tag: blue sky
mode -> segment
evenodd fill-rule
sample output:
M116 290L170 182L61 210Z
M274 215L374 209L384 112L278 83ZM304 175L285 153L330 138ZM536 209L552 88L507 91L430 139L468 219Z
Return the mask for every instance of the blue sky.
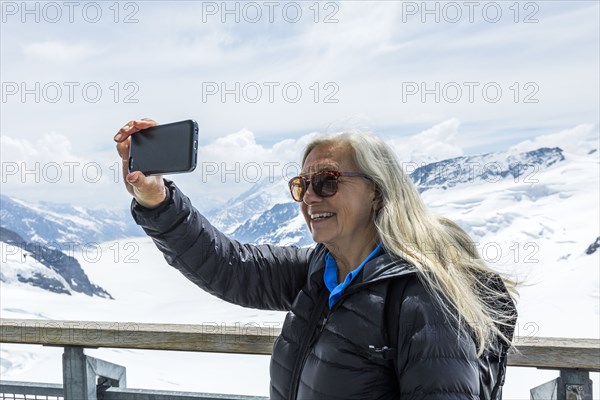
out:
M112 135L128 119L150 116L162 123L191 118L198 120L205 160L218 163L296 160L305 134L362 125L397 143L401 139L433 129L436 133L432 146L420 148L434 159L453 155L502 150L526 139L600 121L599 87L600 9L598 1L446 2L411 2L389 1L295 2L108 2L75 2L71 10L61 2L29 2L27 13L20 2L2 2L1 48L2 102L0 129L2 139L3 193L35 201L43 199L88 205L117 205L128 198L110 176L115 159ZM179 178L205 195L207 205L216 204L248 187L249 181L225 186L202 182L196 173ZM66 182L66 163L101 164L103 177L95 183L91 167L84 180L74 171L73 182ZM55 163L60 167L61 179L53 179ZM223 100L222 89L230 90ZM35 172L23 175L24 168ZM22 98L24 88L31 91Z

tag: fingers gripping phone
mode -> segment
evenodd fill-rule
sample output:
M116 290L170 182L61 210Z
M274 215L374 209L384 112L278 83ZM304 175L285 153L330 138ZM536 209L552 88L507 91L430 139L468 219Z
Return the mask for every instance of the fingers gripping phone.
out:
M152 127L139 131L131 136L129 159L129 172L140 171L146 175L158 175L191 172L196 168L198 143L198 124L192 120L186 120Z

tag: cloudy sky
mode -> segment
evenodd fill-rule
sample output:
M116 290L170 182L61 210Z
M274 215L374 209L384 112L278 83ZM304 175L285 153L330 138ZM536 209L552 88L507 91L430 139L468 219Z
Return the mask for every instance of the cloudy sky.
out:
M205 210L245 190L256 180L255 165L261 166L263 176L274 164L278 169L297 161L303 144L315 132L364 127L385 137L405 160L433 160L465 154L505 150L519 142L589 124L597 130L600 117L599 87L600 9L598 1L403 2L399 1L205 2L194 1L76 2L4 2L2 8L0 68L2 92L0 121L3 193L32 201L46 200L90 206L124 207L128 197L121 186L112 136L127 120L149 116L163 123L193 118L199 122L201 143L199 165L195 173L175 177Z

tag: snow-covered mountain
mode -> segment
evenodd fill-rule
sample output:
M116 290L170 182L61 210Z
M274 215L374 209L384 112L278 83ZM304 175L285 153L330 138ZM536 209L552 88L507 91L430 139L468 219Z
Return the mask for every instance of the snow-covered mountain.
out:
M4 195L0 195L0 221L1 226L14 232L32 242L63 244L78 246L121 238L144 235L143 231L135 224L127 210L95 210L87 209L74 205L43 202L35 204Z
M295 202L290 203L276 204L256 217L248 220L238 227L230 236L242 242L265 243L276 243L283 246L293 244L299 246L308 246L314 243L308 231L305 226L305 221L299 210L299 205Z
M0 276L3 285L18 283L29 285L56 293L70 294L77 292L92 296L112 297L107 291L89 281L76 258L74 253L84 254L89 259L99 258L99 244L106 241L144 235L143 231L135 224L127 210L118 211L108 210L92 210L72 205L43 202L33 204L1 194L0 199L0 244L2 248L2 258ZM113 247L115 254L119 249Z
M434 188L447 189L460 184L474 183L483 181L488 182L496 182L506 178L512 178L517 182L519 178L526 179L531 178L530 183L534 183L534 175L541 170L546 169L558 162L564 161L563 150L557 147L551 148L544 147L534 150L515 154L510 152L490 153L479 155L458 157L427 164L416 169L410 176L421 192Z
M2 260L0 272L0 281L3 286L13 283L18 282L40 288L55 293L70 295L74 292L81 293L91 296L96 296L113 299L111 295L104 289L90 282L87 276L76 259L60 250L38 243L26 241L16 233L0 226L0 245L2 256Z
M243 225L259 218L261 214L278 204L288 203L290 200L288 193L287 182L280 178L266 177L255 184L248 190L240 195L229 201L223 206L206 212L206 217L218 228L226 234L231 234Z

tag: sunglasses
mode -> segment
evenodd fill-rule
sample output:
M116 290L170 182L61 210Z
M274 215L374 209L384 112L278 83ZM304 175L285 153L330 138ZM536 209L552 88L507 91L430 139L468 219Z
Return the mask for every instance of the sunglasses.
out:
M293 199L298 202L302 201L310 184L312 184L313 192L320 197L330 197L336 194L338 190L338 181L340 177L361 177L372 180L368 175L362 173L352 172L342 172L331 170L316 172L308 178L304 176L299 176L292 178L289 182L289 188Z

